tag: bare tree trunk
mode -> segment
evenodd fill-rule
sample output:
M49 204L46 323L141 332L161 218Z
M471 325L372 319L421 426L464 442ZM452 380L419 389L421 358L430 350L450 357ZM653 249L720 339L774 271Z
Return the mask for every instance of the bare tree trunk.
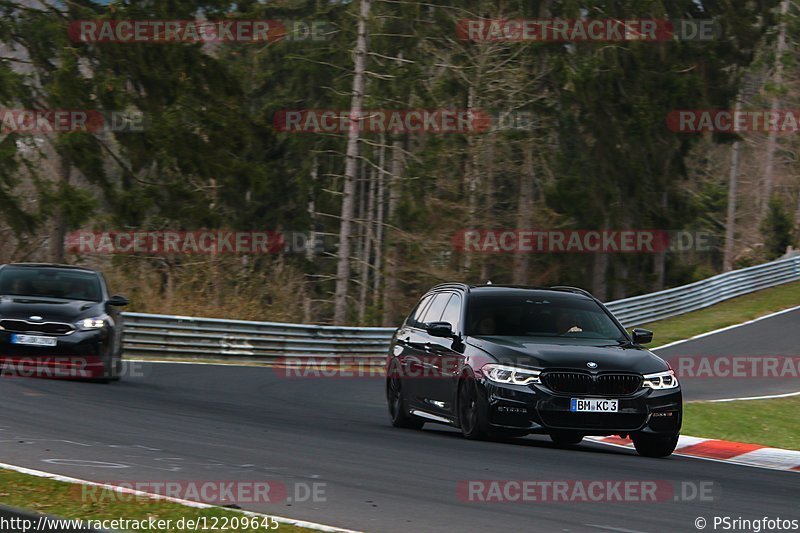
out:
M316 241L316 226L315 185L317 181L319 165L316 155L313 160L310 175L312 184L307 207L307 211L310 221L310 229L305 254L307 261L313 261L315 253ZM314 281L306 275L306 290L304 291L303 310L303 322L308 324L313 322L313 315L312 300L314 293L313 287Z
M475 229L478 200L478 192L479 178L477 148L476 146L479 141L473 136L467 136L467 149L468 151L465 166L465 176L467 195L467 229ZM473 110L476 106L476 90L474 85L470 85L468 92L468 108ZM472 265L472 255L470 251L465 251L463 259L463 268L465 273L469 275Z
M531 144L525 152L525 165L519 183L519 190L516 219L516 229L530 229L531 215L533 211L533 184L534 180L533 145ZM514 256L512 276L512 282L515 284L523 285L528 283L528 273L530 265L530 254L519 251Z
M361 267L359 300L358 317L360 325L364 325L366 314L366 304L368 295L371 252L373 247L374 233L373 229L375 221L376 182L377 180L375 166L372 166L369 173L365 173L365 176L369 176L369 182L367 188L366 216L363 218L362 223L364 230L363 244L361 258Z
M354 238L355 240L355 248L352 259L356 260L356 268L359 273L362 260L366 230L365 222L366 196L365 192L367 181L366 166L365 161L366 153L366 149L361 154L362 158L359 167L359 172L357 180L357 192L358 206L356 220L357 224Z
M69 185L71 177L71 170L72 166L69 157L60 154L59 159L59 166L57 178L57 189L59 193L59 202L53 220L53 229L50 242L50 257L52 262L57 263L64 263L65 256L64 251L64 244L66 233L66 226L65 209L62 203L63 199L61 195Z
M654 263L653 267L655 275L655 281L653 285L653 290L658 291L663 290L665 282L667 250L662 249L655 252L653 259ZM666 192L662 192L660 200L661 208L664 213L668 211L668 196ZM668 177L669 161L669 157L665 161L665 166L664 175Z
M605 301L607 297L607 274L609 258L607 253L595 253L593 256L591 292L597 298L602 301Z
M313 160L310 175L312 184L311 188L311 192L307 206L307 211L310 221L310 228L307 245L305 252L306 259L311 262L314 258L316 237L317 239L316 228L315 183L317 182L319 165L316 155Z
M485 168L483 188L484 192L483 205L480 221L491 221L495 220L494 205L495 193L494 189L495 155L495 146L496 138L494 133L490 133L488 137L483 140L478 142L477 146L479 150L478 156L482 161L481 168ZM491 275L488 254L481 254L480 259L480 282L484 283L489 280Z
M350 256L352 247L351 238L352 226L355 203L355 192L357 164L359 149L359 127L351 127L348 135L341 215L334 304L334 324L343 325L347 320L348 285L350 274ZM362 109L364 93L367 46L367 21L370 10L370 0L361 0L355 56L353 87L351 106L351 118L355 120L360 119Z
M723 272L731 271L733 267L735 230L736 224L736 212L737 190L739 167L739 163L740 141L736 140L733 144L731 151L731 157L729 173L729 186L727 202L727 211L725 227L725 238L723 262ZM741 105L738 100L735 106L735 111L738 115Z
M768 208L772 193L774 178L774 156L777 146L777 131L773 128L768 134L763 182L763 191L761 199L760 214L760 218L763 220L767 213ZM782 0L780 10L780 15L779 30L776 48L776 60L773 81L776 88L779 90L783 82L783 66L782 59L786 49L786 16L788 12L789 0ZM778 111L780 104L779 98L776 94L772 99L771 107L772 117Z
M629 275L629 267L622 257L622 260L618 260L614 262L614 282L612 290L612 298L615 300L626 298L627 294L626 292Z
M383 247L385 189L385 176L386 172L385 167L386 141L385 134L380 134L380 141L377 182L376 214L375 227L376 232L374 244L374 270L372 300L372 305L377 307L381 282Z
M395 219L400 200L401 190L400 186L404 165L403 145L399 139L394 139L392 146L392 157L391 174L389 182L387 219L390 225L387 231L387 238L388 244L386 254L385 284L383 295L383 310L382 323L385 327L394 325L398 318L398 313L395 298L399 291L398 269L399 265L399 253L395 230L392 226L397 223Z

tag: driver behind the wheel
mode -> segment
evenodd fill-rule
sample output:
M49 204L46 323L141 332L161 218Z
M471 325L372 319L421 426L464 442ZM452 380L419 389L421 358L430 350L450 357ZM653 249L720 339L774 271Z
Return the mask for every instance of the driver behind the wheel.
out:
M580 324L577 314L573 310L566 309L559 312L557 320L557 330L558 334L563 335L569 333L579 333L584 331Z

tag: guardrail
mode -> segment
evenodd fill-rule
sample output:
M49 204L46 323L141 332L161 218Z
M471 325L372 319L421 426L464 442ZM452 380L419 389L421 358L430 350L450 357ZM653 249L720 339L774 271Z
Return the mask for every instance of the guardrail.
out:
M657 292L609 302L605 304L625 327L639 325L705 308L731 298L800 279L800 255L716 275L697 282Z
M385 358L394 328L325 326L267 322L260 322L135 313L124 313L125 321L124 351L127 356L155 355L188 358L220 358L265 359L283 357L321 357ZM606 304L625 327L638 325L704 308L731 298L791 281L800 280L800 255L743 269L720 274L698 282L657 292L610 302Z
M357 358L385 357L394 328L322 326L284 323L246 321L136 313L123 313L125 319L124 332L124 351L127 356L148 355L162 355L191 358L248 358L307 357L338 357L345 356Z

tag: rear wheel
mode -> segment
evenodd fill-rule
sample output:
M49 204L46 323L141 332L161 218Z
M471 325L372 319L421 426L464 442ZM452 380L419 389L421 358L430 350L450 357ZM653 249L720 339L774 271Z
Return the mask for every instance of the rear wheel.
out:
M460 381L458 392L458 420L462 433L467 439L476 440L481 440L489 437L488 424L486 418L486 411L482 407L475 379L471 376L464 376Z
M559 432L550 434L550 438L555 444L560 446L575 445L580 443L583 439L583 435L577 433L569 432Z
M672 454L676 447L678 442L678 435L672 436L665 436L642 434L633 434L631 438L638 454L647 457L666 457Z
M386 388L387 392L387 399L391 423L395 427L413 429L421 429L425 422L417 417L408 414L403 393L403 381L400 376L399 366L394 361L390 366L389 374L387 378Z

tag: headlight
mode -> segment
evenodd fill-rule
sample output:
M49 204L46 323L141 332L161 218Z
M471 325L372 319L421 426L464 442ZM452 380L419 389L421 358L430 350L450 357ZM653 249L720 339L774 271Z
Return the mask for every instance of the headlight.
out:
M644 375L643 387L657 390L677 388L679 384L673 370L668 371Z
M105 319L98 317L90 318L84 319L78 322L77 326L82 330L91 330L103 328L106 323Z
M531 383L540 383L539 378L541 372L538 370L527 369L496 364L487 364L482 367L482 370L489 380L499 383L522 385L527 385Z

